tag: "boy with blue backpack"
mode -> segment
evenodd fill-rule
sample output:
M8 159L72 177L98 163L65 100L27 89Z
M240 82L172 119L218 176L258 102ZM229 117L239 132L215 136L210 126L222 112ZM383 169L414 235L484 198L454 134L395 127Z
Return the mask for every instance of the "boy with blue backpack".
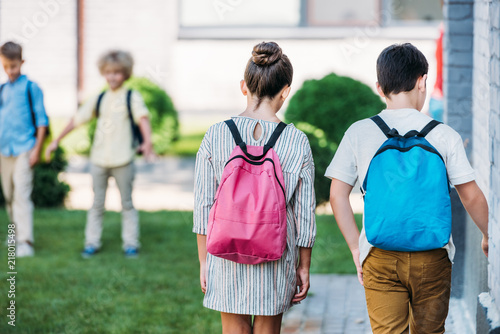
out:
M15 246L17 257L34 256L33 213L34 206L31 197L33 186L33 168L39 161L40 153L48 126L48 119L44 107L42 91L37 84L29 80L26 76L21 74L21 68L24 62L22 55L22 47L18 44L11 42L7 42L0 47L0 59L3 67L8 77L8 81L0 86L0 161L2 188L10 221L14 226L15 234L9 234L7 241L8 246Z
M335 217L352 253L360 283L364 285L368 310L373 333L442 333L447 315L451 282L451 265L455 251L451 235L451 207L449 193L449 183L455 187L467 211L483 234L482 248L487 257L488 251L488 206L485 198L475 181L474 171L469 164L460 135L448 126L433 120L420 112L425 101L428 64L423 54L410 43L392 45L383 50L377 61L377 91L387 102L387 109L374 117L356 122L347 130L325 175L332 179L330 201ZM360 233L356 225L348 197L357 180L360 181L365 203L363 227Z

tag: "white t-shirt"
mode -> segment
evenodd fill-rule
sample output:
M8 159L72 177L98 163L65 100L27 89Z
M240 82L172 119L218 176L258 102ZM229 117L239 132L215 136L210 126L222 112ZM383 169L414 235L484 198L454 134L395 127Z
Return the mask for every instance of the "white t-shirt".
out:
M332 161L326 171L325 176L329 178L334 178L354 186L356 180L363 182L371 160L379 148L387 138L377 125L371 119L364 119L353 124L346 132L340 144ZM426 137L429 143L434 146L444 159L451 185L460 185L475 180L475 174L467 158L462 139L457 132L445 124L441 124L432 130ZM379 115L391 129L396 128L401 136L412 130L420 130L433 119L415 109L405 109L391 110L387 109L382 111ZM373 246L367 240L363 224L359 240L360 262L362 264ZM454 257L455 249L451 236L449 243L444 247L448 253L451 262Z

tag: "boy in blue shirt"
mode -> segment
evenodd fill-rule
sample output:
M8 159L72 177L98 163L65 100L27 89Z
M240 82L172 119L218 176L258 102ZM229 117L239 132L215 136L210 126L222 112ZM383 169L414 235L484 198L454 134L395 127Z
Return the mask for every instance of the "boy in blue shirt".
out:
M26 76L21 74L21 68L24 62L22 55L22 48L18 43L8 42L0 47L0 60L9 80L0 86L0 165L2 188L10 221L15 224L15 235L9 235L8 244L16 244L16 257L34 256L33 217L33 203L31 197L33 186L33 168L39 161L41 147L48 127L48 121L43 102L43 93L37 84L29 80Z

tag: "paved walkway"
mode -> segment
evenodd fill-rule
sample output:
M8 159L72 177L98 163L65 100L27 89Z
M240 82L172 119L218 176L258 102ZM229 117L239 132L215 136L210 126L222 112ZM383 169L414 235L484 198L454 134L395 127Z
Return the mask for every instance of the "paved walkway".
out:
M287 334L364 334L371 333L366 307L363 287L359 284L355 275L316 274L311 276L311 284L310 295L299 305L295 306L284 315L282 333ZM193 210L193 190L194 158L165 157L160 159L154 163L148 164L140 159L136 162L137 172L133 196L135 206L142 210ZM68 208L87 210L92 204L91 178L89 174L89 164L87 159L76 157L72 157L66 172L61 176L70 184L72 189L66 204ZM452 299L449 315L446 326L446 334L470 334L461 323L462 319L458 316L459 302ZM112 178L109 184L106 201L106 209L120 211L120 199L118 190ZM350 200L355 212L362 212L362 200L359 193L353 193ZM318 210L323 213L332 213L326 205Z
M284 315L282 331L283 334L348 334L362 334L371 333L368 315L364 298L364 292L355 275L316 274L311 276L311 286L309 296L299 305L292 307L292 309Z
M193 190L194 186L193 179L195 158L163 157L152 163L147 163L141 159L137 159L135 164L137 171L136 178L134 182L133 201L137 209L149 211L166 210L173 210L192 211L194 201ZM66 206L72 209L88 210L91 206L93 198L91 177L89 173L90 167L88 160L80 157L71 157L66 173L61 176L71 187ZM106 210L121 211L120 195L114 179L110 178L106 198Z
M195 157L163 157L152 163L147 163L141 159L137 159L135 164L137 171L134 187L133 198L135 207L141 210L151 211L164 210L173 210L192 211L194 200L193 192L194 186L194 179L193 181ZM65 205L71 209L77 209L86 210L91 207L93 198L91 177L89 173L90 165L86 158L75 156L70 159L67 172L62 174L62 178L72 187ZM114 180L110 177L106 201L106 210L121 211L121 206L119 193ZM356 186L350 200L355 212L362 212L363 206L361 194ZM318 208L319 213L332 214L331 209L328 203ZM329 181L325 177L325 182Z

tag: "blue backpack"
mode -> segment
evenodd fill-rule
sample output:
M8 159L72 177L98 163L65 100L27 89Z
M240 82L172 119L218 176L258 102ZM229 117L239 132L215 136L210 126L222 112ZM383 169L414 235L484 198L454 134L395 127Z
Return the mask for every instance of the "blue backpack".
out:
M441 123L434 120L430 122L420 131L412 130L403 136L395 129L391 129L378 115L371 118L388 138L380 147L372 159L362 186L362 190L364 197L364 224L367 240L374 246L381 249L392 251L423 251L441 248L449 242L451 231L451 209L449 181L444 160L437 150L424 137L435 127Z

